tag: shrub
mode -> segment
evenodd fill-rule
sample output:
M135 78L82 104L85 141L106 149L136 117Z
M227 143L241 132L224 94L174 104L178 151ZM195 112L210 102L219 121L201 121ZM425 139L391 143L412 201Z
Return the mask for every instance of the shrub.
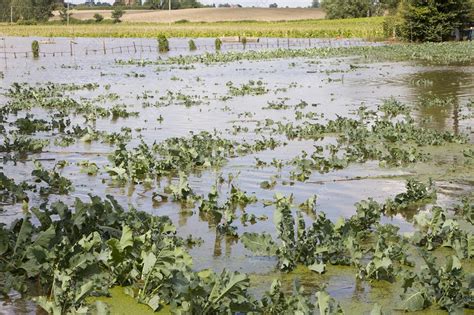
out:
M221 50L222 42L219 38L216 38L215 43L215 49L216 51L220 51Z
M114 22L115 23L120 23L121 21L121 17L123 16L124 12L123 10L119 8L115 8L112 12L112 14L111 15Z
M397 15L393 16L387 16L384 21L383 24L383 28L384 36L387 38L397 38L402 36L401 31L402 26L403 24L403 20Z
M312 3L311 7L314 8L320 8L321 5L319 0L313 0Z
M101 14L97 13L93 16L94 18L96 23L98 23L102 22L104 18Z
M414 41L443 41L449 39L456 28L461 28L464 22L468 22L472 7L471 0L452 0L448 1L444 0L418 1L420 0L403 0L400 6L399 13L403 21L401 29L401 33L404 38Z
M189 45L189 50L191 51L195 51L197 48L195 43L194 40L190 39L188 43Z
M38 58L39 56L40 47L39 46L39 42L36 40L34 40L31 45L33 56L34 58Z
M373 1L369 0L326 0L322 2L322 6L326 13L327 18L331 19L350 18L356 18L368 16L372 10L373 5Z
M60 20L63 22L67 22L68 18L71 18L72 15L73 14L68 11L67 7L64 7L64 6L59 10Z
M18 20L17 23L19 25L36 25L38 24L37 21L33 20Z
M163 34L158 37L158 48L160 53L164 53L169 51L169 42L165 35L164 36Z

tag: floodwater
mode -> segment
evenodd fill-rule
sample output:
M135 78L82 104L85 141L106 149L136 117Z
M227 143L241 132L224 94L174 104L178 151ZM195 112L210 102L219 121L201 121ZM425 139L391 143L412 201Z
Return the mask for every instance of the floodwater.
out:
M255 122L270 118L276 121L294 121L294 109L282 110L262 109L270 102L284 102L289 105L297 105L301 100L311 104L303 112L314 111L328 119L350 115L362 104L374 109L385 99L391 97L414 105L416 118L420 120L430 118L428 124L434 128L468 134L473 143L472 119L461 119L465 106L474 95L474 65L462 66L432 66L403 62L387 62L367 63L355 58L310 59L304 58L261 61L245 61L223 64L193 64L190 68L173 65L118 65L115 60L142 59L156 59L156 52L96 53L48 56L37 59L10 56L0 60L0 93L4 93L14 82L43 83L96 83L101 86L97 90L70 92L75 98L93 99L100 95L112 93L120 95L117 101L104 100L102 105L125 104L129 111L140 111L139 117L114 120L98 119L93 126L98 130L117 132L124 126L134 129L133 146L139 143L139 134L146 143L160 142L170 137L187 136L192 132L217 130L224 138L252 141L263 136L252 131L256 126ZM312 153L313 145L330 143L335 139L328 138L322 141L290 141L280 135L270 135L288 143L275 149L231 159L219 171L211 170L189 176L190 185L196 194L207 194L220 173L226 179L231 173L235 178L232 183L249 194L257 195L259 202L248 206L244 211L258 216L267 215L267 220L244 226L237 220L238 233L266 231L275 234L271 207L264 207L261 201L271 200L275 192L293 196L297 205L316 193L318 197L317 210L327 212L328 219L336 220L339 216L349 217L355 212L354 202L371 197L380 202L404 190L404 180L389 177L408 174L404 169L378 167L378 163L353 164L345 169L324 174L314 172L309 180L288 185L281 184L289 179L289 167L279 171L271 167L255 168L255 157L268 162L275 158L287 161L305 151ZM95 163L101 168L109 163L107 156L114 148L99 142L86 143L79 142L66 148L51 146L43 153L32 156L15 166L9 163L2 167L5 174L18 180L29 178L33 167L32 159L41 159L46 169L51 168L59 159L71 162L61 173L73 181L75 189L69 196L50 196L51 200L59 199L71 203L75 197L88 200L88 194L103 196L110 193L124 206L129 204L138 209L157 215L169 216L176 225L179 234L185 237L191 234L204 240L203 244L190 250L196 269L211 268L218 271L224 268L253 274L255 291L266 289L275 273L276 260L269 258L255 257L237 241L216 235L216 229L200 218L197 212L182 211L178 203L155 204L152 200L154 189L148 190L139 185L119 187L109 184L108 175L101 171L98 176L89 176L80 172L77 162L88 160ZM355 299L370 303L383 299L369 285L357 283L352 269L346 269L321 276L302 272L303 282L311 286L328 283L327 291L345 303ZM143 108L143 102L154 102L168 91L199 96L203 104L189 107L178 105ZM221 98L227 95L227 82L232 81L236 87L251 80L261 80L270 92L264 95L236 97L225 101ZM473 190L469 183L454 183L441 190L438 197L441 205L451 204L455 196ZM421 98L433 96L454 98L447 108L416 106ZM27 51L33 38L6 38L5 51ZM21 205L3 207L5 211L0 213L0 223L9 223L22 216ZM6 313L21 313L34 311L32 304L16 303L2 306ZM69 51L69 42L65 39L55 39L56 44L42 44L42 51ZM402 215L382 220L400 226L402 232L412 231L412 225ZM97 39L76 39L83 53L85 47L99 47L104 41ZM118 39L111 44L107 38L106 45L130 45L147 41L144 45L154 44L149 40ZM260 183L280 174L277 185L271 190L260 189ZM186 47L187 42L183 40L170 40L171 47ZM235 126L250 127L248 132L232 134ZM224 199L229 187L224 184L219 189ZM44 200L32 198L30 206L38 205ZM184 48L170 53L174 55L187 53ZM35 109L34 113L40 117L48 113ZM0 95L0 105L8 101L5 96ZM73 117L75 123L83 123L82 117ZM177 179L164 179L163 185ZM196 43L213 44L203 39ZM368 179L349 180L360 176ZM393 293L380 289L388 296Z

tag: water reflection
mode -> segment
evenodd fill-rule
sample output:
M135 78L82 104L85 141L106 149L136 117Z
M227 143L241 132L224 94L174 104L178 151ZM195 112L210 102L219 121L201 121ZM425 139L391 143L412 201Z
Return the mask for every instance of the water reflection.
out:
M232 249L232 246L238 242L238 238L237 237L229 236L224 235L218 231L216 231L215 238L213 256L216 257L221 257L222 255L222 248L223 244L221 243L224 243L225 251L224 253L226 258L231 256Z
M461 103L474 92L474 73L470 71L465 71L461 68L446 67L441 69L429 70L423 69L422 71L410 74L408 78L413 90L412 94L418 96L417 108L418 116L424 119L428 119L429 126L438 130L450 130L457 134L460 132L459 127L459 115Z
M184 209L180 211L179 212L178 224L180 227L188 225L187 224L188 218L189 218L193 215L193 211L191 210L186 210Z

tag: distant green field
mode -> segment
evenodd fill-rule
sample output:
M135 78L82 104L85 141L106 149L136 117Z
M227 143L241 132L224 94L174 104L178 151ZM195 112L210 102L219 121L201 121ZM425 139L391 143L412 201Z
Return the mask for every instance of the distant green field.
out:
M146 38L155 37L159 34L164 34L169 37L207 37L230 36L283 37L304 38L333 38L337 37L348 38L363 38L375 40L384 39L383 26L383 17L368 18L336 20L314 20L271 22L256 22L252 21L232 22L215 22L209 23L195 22L166 24L162 23L128 23L124 22L119 24L74 24L67 27L63 24L16 25L0 24L0 36L15 36L76 37L142 37Z

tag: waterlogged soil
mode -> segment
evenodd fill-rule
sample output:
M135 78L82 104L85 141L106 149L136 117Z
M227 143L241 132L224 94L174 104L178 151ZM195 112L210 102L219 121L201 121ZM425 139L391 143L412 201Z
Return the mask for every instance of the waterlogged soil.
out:
M255 195L259 201L246 207L244 212L268 219L245 225L238 220L233 221L238 233L266 231L275 236L272 208L263 206L263 200L271 200L276 192L286 195L294 194L294 204L300 204L313 195L317 194L317 211L324 211L331 220L354 215L354 202L371 197L381 202L405 190L405 179L414 176L423 181L433 177L438 193L438 205L449 206L473 192L474 174L472 165L457 163L462 154L457 144L425 149L433 157L431 161L396 168L380 166L377 160L361 164L350 164L347 168L322 174L315 172L304 182L290 180L291 167L285 166L279 170L271 166L256 167L256 158L270 163L274 159L288 161L304 152L312 153L315 144L322 145L335 143L335 137L326 137L323 141L305 140L290 140L281 135L254 132L257 123L268 119L285 122L295 122L295 105L303 101L310 105L300 111L317 113L320 121L350 116L362 105L374 110L386 99L392 97L409 105L416 120L425 126L442 131L467 134L472 151L474 141L473 124L467 105L474 96L474 65L452 66L434 66L403 62L367 62L356 58L306 59L302 58L261 61L242 61L224 64L160 65L121 65L115 60L141 56L90 55L77 57L64 56L11 59L5 64L0 61L0 105L9 100L4 94L14 82L26 82L32 86L49 82L60 84L99 84L97 89L65 93L76 99L88 99L107 107L117 104L125 104L128 112L139 112L138 117L97 119L92 126L99 131L118 132L125 127L131 128L133 136L130 146L135 147L142 140L148 144L159 143L171 137L183 137L203 131L218 131L222 137L239 141L253 141L265 135L287 143L274 149L231 159L221 168L188 174L189 185L196 194L207 195L219 175L226 179L233 178L232 184L251 195ZM88 193L100 196L112 195L121 203L157 215L170 217L182 237L200 237L204 242L190 250L196 271L207 268L219 271L225 268L250 274L253 289L257 294L267 290L274 277L279 277L289 290L296 277L309 292L325 286L327 291L341 302L344 309L360 313L370 311L372 303L378 302L384 309L393 311L401 293L400 284L372 283L356 280L354 268L330 266L325 274L319 275L302 266L287 275L275 271L276 259L256 256L249 251L237 240L219 235L214 227L200 217L197 209L183 209L178 202L155 202L152 195L177 178L162 179L162 188L146 188L142 185L118 185L102 170L95 177L82 173L77 163L86 160L97 164L100 170L110 163L107 157L116 149L99 141L85 142L79 141L70 146L62 147L51 144L42 153L29 156L27 160L3 164L3 172L18 181L30 178L34 159L40 160L46 169L51 169L60 159L69 162L60 173L73 182L74 190L68 196L50 195L49 201L62 200L71 204L76 197L88 201ZM228 82L237 87L250 81L260 82L268 91L261 95L230 96ZM174 100L167 106L143 106L167 96L168 91L194 97L195 103L186 107ZM399 226L402 233L413 231L411 214L402 214L381 219ZM115 308L124 310L135 302L116 288L111 299L103 299ZM30 302L2 304L4 314L35 312L35 305ZM23 216L20 204L4 207L0 215L0 223L8 223ZM423 100L432 97L451 98L444 106L425 106ZM272 181L274 175L279 176L273 189L261 189L261 182ZM283 103L292 107L285 109L267 109L268 103ZM225 183L217 186L223 200L230 186ZM34 118L47 118L47 112L33 108ZM45 200L32 197L28 205L36 206ZM81 116L71 116L71 120L86 126ZM126 313L143 312L135 304ZM45 132L36 136L47 138L51 136ZM472 263L465 266L467 272L472 271ZM116 95L97 100L100 95Z

